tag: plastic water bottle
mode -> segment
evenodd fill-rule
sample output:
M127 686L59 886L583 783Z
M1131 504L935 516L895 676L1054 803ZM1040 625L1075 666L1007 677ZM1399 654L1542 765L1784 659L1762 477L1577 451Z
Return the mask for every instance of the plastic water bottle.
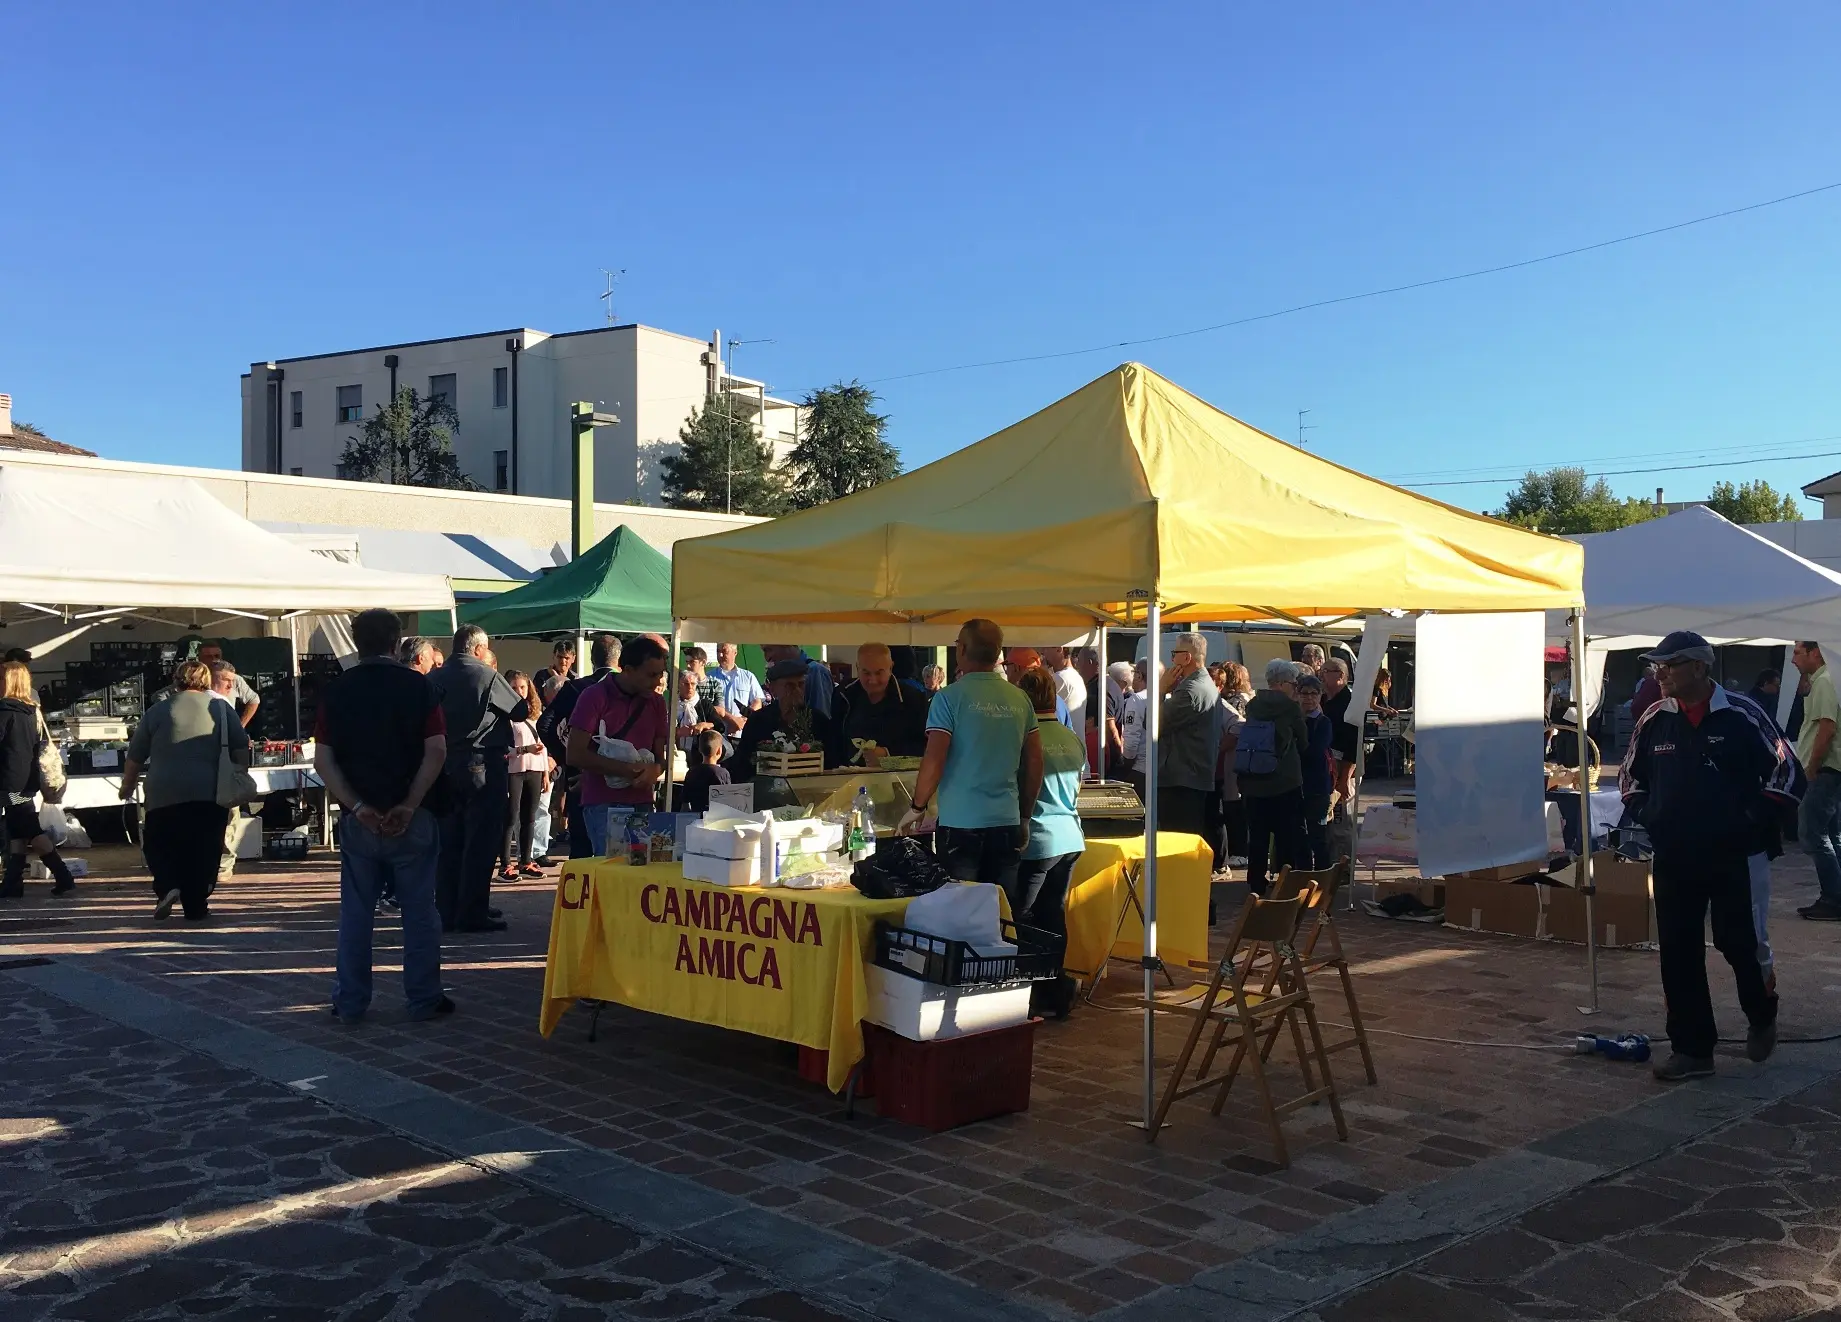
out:
M867 785L859 787L853 803L848 839L849 854L852 862L862 862L873 856L876 851L876 840L872 806Z
M1651 1054L1650 1040L1646 1035L1633 1033L1613 1038L1588 1034L1579 1035L1575 1041L1575 1051L1579 1054L1598 1054L1609 1060L1637 1062L1647 1061Z

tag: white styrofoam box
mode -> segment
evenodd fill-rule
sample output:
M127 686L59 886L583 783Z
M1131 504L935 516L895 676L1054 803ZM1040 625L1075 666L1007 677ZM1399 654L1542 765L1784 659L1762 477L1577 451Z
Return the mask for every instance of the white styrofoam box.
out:
M687 859L693 855L730 860L742 860L759 856L763 832L753 824L727 829L693 822L684 829L684 852Z
M760 884L761 876L758 853L745 858L729 859L707 855L687 853L682 860L683 875L686 879L703 881L721 885L743 886Z
M233 810L230 822L230 833L234 843L233 854L238 859L260 859L263 852L263 822L259 816L245 816L241 812Z
M959 989L921 981L873 964L865 965L869 999L864 1018L913 1041L932 1041L1021 1024L1029 1019L1031 984L999 989Z

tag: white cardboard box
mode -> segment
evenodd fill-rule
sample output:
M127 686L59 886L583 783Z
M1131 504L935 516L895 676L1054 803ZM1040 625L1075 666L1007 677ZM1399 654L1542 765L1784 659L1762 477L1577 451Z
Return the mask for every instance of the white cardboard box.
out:
M870 963L865 969L870 1002L863 1018L913 1041L933 1041L1022 1024L1029 1019L1031 984L999 989L959 989L921 981Z
M684 851L687 861L691 855L730 860L743 860L760 855L763 832L762 827L751 825L729 830L693 822L684 829Z
M756 885L761 882L760 861L758 851L744 858L730 859L700 854L685 853L682 863L683 874L686 879L703 881L721 885L736 886Z

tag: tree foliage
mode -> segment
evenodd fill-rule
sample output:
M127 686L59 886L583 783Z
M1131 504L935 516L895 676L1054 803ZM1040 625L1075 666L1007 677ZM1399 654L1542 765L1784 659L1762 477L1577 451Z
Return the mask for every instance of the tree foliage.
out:
M445 398L423 400L413 388L401 387L391 401L361 423L361 436L350 437L339 461L342 474L348 480L455 489L476 489L476 484L462 472L451 446L452 430L459 425L456 410Z
M772 446L755 437L750 404L733 394L710 398L702 409L694 410L679 434L680 452L663 458L660 463L666 503L675 508L769 516L784 513L788 506L785 478L773 468Z
M1505 506L1494 516L1523 527L1551 534L1571 534L1609 531L1654 517L1654 505L1638 497L1617 498L1603 477L1588 481L1584 468L1560 467L1540 472L1529 470L1515 489L1507 493Z
M1801 521L1803 517L1795 495L1788 493L1779 493L1766 481L1761 479L1736 485L1729 481L1714 483L1707 502L1707 506L1734 524Z
M856 380L812 391L802 402L803 416L800 436L788 459L791 502L795 508L808 508L863 490L899 475L901 468L899 452L886 438L888 418L873 411L879 396Z

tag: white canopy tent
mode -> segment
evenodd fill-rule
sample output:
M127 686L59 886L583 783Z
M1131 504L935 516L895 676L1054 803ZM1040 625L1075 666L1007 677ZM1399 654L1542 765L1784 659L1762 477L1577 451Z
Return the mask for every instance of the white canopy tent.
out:
M299 675L299 652L317 625L337 643L337 622L348 613L373 608L454 613L452 586L444 577L375 571L309 550L264 530L224 506L188 477L0 462L0 606L11 605L49 632L32 646L36 656L73 642L87 629L130 620L208 631L233 623L290 639L290 672Z
M1689 628L1715 643L1790 643L1800 639L1822 642L1825 654L1841 643L1841 575L1732 523L1711 510L1697 505L1655 520L1579 539L1585 547L1584 583L1590 624L1585 660L1585 711L1596 710L1602 690L1605 654L1650 645L1669 632ZM1548 612L1548 637L1558 642L1567 636L1564 612ZM1786 717L1796 686L1784 685L1778 716Z

